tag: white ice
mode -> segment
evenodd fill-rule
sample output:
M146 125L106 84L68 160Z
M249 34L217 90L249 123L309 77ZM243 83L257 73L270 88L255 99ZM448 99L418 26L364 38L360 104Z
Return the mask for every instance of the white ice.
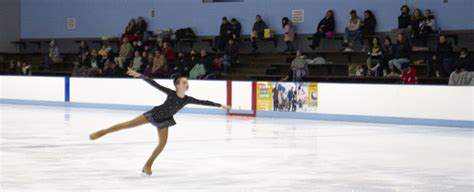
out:
M229 117L212 115L178 114L175 118L178 124L169 130L169 141L164 151L154 163L152 177L140 176L141 168L157 143L157 131L151 124L107 135L96 141L89 141L87 134L139 115L141 111L130 111L15 105L1 105L0 149L1 161L0 191L222 191L335 191L339 192L392 191L408 192L417 191L437 191L473 192L473 155L474 129L351 123L280 119Z

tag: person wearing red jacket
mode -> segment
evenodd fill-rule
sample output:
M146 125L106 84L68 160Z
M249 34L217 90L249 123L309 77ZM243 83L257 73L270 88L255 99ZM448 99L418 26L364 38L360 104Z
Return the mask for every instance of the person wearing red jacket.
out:
M417 77L416 70L412 67L408 65L403 65L402 69L401 82L403 84L415 84L419 83L416 81L418 80Z

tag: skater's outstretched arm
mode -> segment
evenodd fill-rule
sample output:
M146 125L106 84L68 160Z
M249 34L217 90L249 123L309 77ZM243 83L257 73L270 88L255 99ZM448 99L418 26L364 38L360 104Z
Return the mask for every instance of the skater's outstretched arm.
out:
M219 104L211 101L203 100L199 100L192 97L189 97L188 95L188 103L191 104L203 105L207 106L216 107L221 107L225 110L228 111L230 108L230 106L224 105Z
M134 77L139 77L141 78L148 83L159 90L167 94L173 94L176 92L172 90L157 83L152 79L146 76L141 74L130 68L128 68L127 74Z

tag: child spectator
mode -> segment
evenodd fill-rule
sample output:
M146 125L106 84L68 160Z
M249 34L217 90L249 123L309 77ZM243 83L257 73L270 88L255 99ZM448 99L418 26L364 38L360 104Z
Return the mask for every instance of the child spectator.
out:
M403 64L401 68L402 68L401 83L404 84L417 84L418 82L416 71L415 69L407 64Z
M139 51L135 51L134 56L135 54L131 68L136 71L140 72L141 74L143 71L143 63L141 55Z
M320 21L317 27L317 31L313 34L312 38L313 38L312 42L310 46L311 49L314 50L320 46L320 39L325 37L328 38L332 38L335 34L335 26L334 13L331 9L326 12L326 16L322 19Z
M394 58L388 62L389 67L391 71L391 75L395 75L394 67L395 68L396 67L400 72L403 64L407 64L411 61L409 60L411 52L411 47L404 35L400 33L400 34L397 35L397 43L394 45L393 50L393 56Z
M295 35L295 33L293 25L291 21L286 17L285 17L283 18L282 19L282 26L284 30L284 40L286 44L287 48L286 49L284 52L293 52L294 50L293 43Z
M362 47L364 46L364 40L362 37L360 27L361 29L362 22L360 18L355 10L350 11L351 18L347 26L345 29L343 46L346 48L342 51L353 51L353 49L351 48L354 44L354 42L359 41Z
M371 46L369 51L368 54L367 64L368 72L368 76L369 76L373 75L377 77L381 77L383 75L381 72L380 68L382 68L382 64L383 54L382 49L380 45L379 39L376 37L375 36L372 40Z
M258 50L257 39L262 39L264 36L264 31L267 27L268 28L264 21L262 19L260 15L256 15L256 21L253 26L252 29L251 39L252 47L252 52L256 52L257 48Z

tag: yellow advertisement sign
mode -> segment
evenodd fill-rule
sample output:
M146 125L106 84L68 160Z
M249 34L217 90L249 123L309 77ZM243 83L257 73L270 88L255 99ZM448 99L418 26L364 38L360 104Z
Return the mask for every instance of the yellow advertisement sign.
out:
M258 110L271 111L273 110L272 95L272 83L270 82L257 82L256 89L257 89L256 92L256 109Z

